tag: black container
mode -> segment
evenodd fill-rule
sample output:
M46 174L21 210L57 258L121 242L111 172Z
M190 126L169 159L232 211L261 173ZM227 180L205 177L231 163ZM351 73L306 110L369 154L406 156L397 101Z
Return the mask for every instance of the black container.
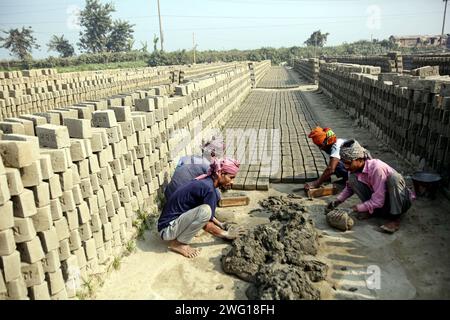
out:
M435 173L425 172L416 172L412 177L415 192L417 197L424 197L428 198L433 199L435 198L440 185L441 180L441 176Z

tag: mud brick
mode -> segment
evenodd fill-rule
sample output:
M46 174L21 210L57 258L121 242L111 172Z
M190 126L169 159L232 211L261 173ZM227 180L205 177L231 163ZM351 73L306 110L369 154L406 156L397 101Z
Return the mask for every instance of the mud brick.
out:
M68 227L70 231L77 230L79 227L79 222L78 213L76 209L75 210L71 210L64 213L65 218L66 217L68 225Z
M80 186L80 188L83 199L85 199L94 195L91 183L91 180L88 178L84 178L86 179L81 179Z
M134 122L131 120L127 120L129 121L119 122L119 124L120 126L124 137L126 137L130 136L135 133Z
M8 180L7 175L3 174L1 175L0 176L0 205L4 204L5 202L9 201L9 200L11 196L10 191L8 185ZM13 192L16 190L12 190Z
M38 137L26 135L18 134L4 134L2 138L3 140L10 141L16 141L29 142L29 147L33 149L32 150L31 152L33 155L37 155L38 158L40 158L39 149L39 142Z
M61 219L55 220L54 221L54 225L57 233L58 239L60 242L64 240L69 238L70 234L70 233L66 217L63 216Z
M112 224L109 222L103 224L103 233L105 242L111 240L113 237ZM13 251L15 248L12 249L12 250Z
M22 179L23 186L28 187L32 187L36 186L40 184L42 180L42 174L40 166L40 161L36 159L31 165L24 167L20 169L21 181Z
M106 131L108 139L108 144L111 144L119 142L122 138L121 128L118 126L116 127L107 128Z
M51 161L51 156L47 154L40 154L39 158L41 169L42 177L44 180L48 180L52 178L54 175L54 174Z
M110 161L111 161L114 159L112 154L112 150L111 146L108 146L108 147L104 149L100 152L98 154L98 162L100 167L106 167Z
M59 175L55 175L48 180L49 193L50 199L55 199L61 197L63 193L61 187L61 185Z
M4 134L25 134L25 129L23 125L24 124L13 122L0 121L0 130L3 131Z
M113 106L109 108L114 111L115 115L117 121L120 122L130 121L131 119L131 108L128 106Z
M67 126L68 131L70 138L87 139L91 138L92 136L91 120L87 119L75 119L69 118L64 121L64 125Z
M98 173L100 170L99 161L98 163L98 158L95 156L91 157L89 157L89 172L92 174Z
M79 184L81 180L79 175L77 166L74 164L72 164L70 168L72 173L72 177L73 185L75 186Z
M10 299L19 300L28 300L27 293L27 288L24 281L22 276L19 277L7 283L8 292L8 296Z
M44 207L42 207L37 209L37 214L35 214L32 218L34 226L37 232L46 231L50 229L53 225L52 215L51 211L51 207L52 206L48 205Z
M116 210L114 205L114 201L112 199L107 201L106 202L106 208L108 216L109 217L111 217L115 215L115 210Z
M62 196L60 198L61 207L64 213L65 212L72 211L76 209L75 199L74 198L73 193L70 189L69 191L64 191Z
M53 250L54 250L58 249L60 244L59 243L57 232L55 227L52 227L47 230L38 233L39 238L41 242L44 252L47 253Z
M38 159L38 154L35 149L32 142L28 141L8 141L2 140L0 143L0 155L3 161L3 164L8 167L18 168L22 168L30 165Z
M32 121L20 118L7 118L6 121L8 122L19 123L23 125L24 129L24 134L27 135L34 136L35 134L34 125Z
M92 115L92 126L94 127L109 128L118 126L114 111L112 110L101 110L99 111L95 111Z
M28 290L29 296L32 300L50 300L50 297L48 285L45 281L41 283L36 285L31 286Z
M103 207L99 207L99 216L102 224L104 224L108 223L109 219L108 221L108 213L106 207L107 206L101 206Z
M89 208L89 211L92 217L93 213L94 214L98 213L99 210L98 201L97 195L93 195L85 199L86 202Z
M68 238L61 241L60 240L60 244L58 250L59 259L61 262L66 260L71 254L69 240Z
M79 231L81 240L84 241L86 241L92 238L92 231L91 227L89 223L85 223L85 224L80 225Z
M56 199L51 199L50 202L50 209L53 221L54 220L58 220L62 218L63 216L60 200L58 198Z
M131 117L134 125L134 129L137 131L144 131L146 128L147 127L146 122L146 118L145 116L140 114L136 114L133 112L132 111Z
M73 254L77 256L78 262L79 267L81 268L85 267L87 262L86 259L85 251L83 247L81 245L80 248L76 250L73 251Z
M86 159L76 162L80 179L88 178L90 177L89 166L89 160L87 159Z
M72 161L81 161L87 158L88 157L88 153L87 153L85 141L82 139L71 139L71 141L70 152Z
M79 233L78 228L76 229L75 229L70 232L69 243L70 250L73 252L75 250L79 249L81 246L81 238Z
M33 193L31 190L25 189L24 189L22 193L16 196L12 197L14 212L14 216L24 218L29 217L37 213L37 210L35 204Z
M86 267L88 275L97 274L99 271L99 262L97 257L97 253L96 251L96 256L93 258L87 261L87 263Z
M86 254L87 260L91 260L97 257L96 245L95 240L91 238L91 239L88 240L83 242L83 246Z
M18 244L18 250L20 253L22 262L33 263L43 259L45 256L40 241L38 237L36 237L29 241Z
M15 217L14 220L14 225L13 229L14 233L14 238L16 243L20 243L28 241L30 241L36 237L36 231L31 218L19 218Z
M91 174L90 177L90 181L93 192L98 192L100 188L100 184L98 178L96 174Z
M82 105L77 105L69 107L70 109L77 110L79 119L92 119L92 113L94 110L94 108L91 109L90 107Z
M123 242L120 234L120 231L119 230L113 233L113 237L114 247L121 247Z
M35 202L37 207L39 208L47 206L50 204L50 195L49 184L45 182L41 182L39 185L32 187Z
M20 269L21 263L20 259L20 255L18 251L13 251L11 254L7 255L0 256L0 265L3 271L4 279L7 283L8 282L17 278L21 275Z
M61 124L60 116L58 113L44 112L39 112L34 114L34 115L40 116L45 118L48 124L59 125Z
M155 102L153 98L146 98L142 99L136 99L135 102L135 110L138 111L148 112L156 110L155 109Z
M70 166L69 159L67 153L64 149L55 149L41 148L40 151L43 154L47 154L50 156L52 168L54 173L58 173L65 172Z
M92 232L96 232L100 230L101 230L102 226L102 222L100 218L99 213L91 213L91 222L90 220L91 230Z
M58 125L46 124L47 125L36 126L36 133L39 139L40 146L58 149L70 147L70 140L69 133L67 127Z
M103 189L100 188L97 193L96 195L97 195L98 206L99 208L102 207L106 206L106 201L104 195Z
M111 195L113 190L109 182L102 184L102 187L105 201L107 201L112 200L112 195Z
M41 262L37 262L32 264L26 263L21 263L21 270L23 278L27 287L30 287L35 285L39 285L41 283L45 281L45 276L43 268Z
M77 207L79 219L80 224L84 224L90 221L90 215L89 208L86 202L84 201L82 201Z
M52 296L58 293L64 289L65 289L65 285L61 269L56 270L58 271L46 273L46 281L49 285L49 289L50 293Z
M20 115L19 118L27 120L32 121L33 125L35 126L42 125L47 123L47 119L44 117L36 115L27 114L25 115Z
M11 228L14 226L13 205L12 201L8 201L1 205L0 206L0 231Z
M116 174L113 179L117 190L119 190L125 187L124 176L121 174Z
M73 186L72 192L74 197L75 204L76 206L80 205L83 201L83 199L80 186L78 184Z

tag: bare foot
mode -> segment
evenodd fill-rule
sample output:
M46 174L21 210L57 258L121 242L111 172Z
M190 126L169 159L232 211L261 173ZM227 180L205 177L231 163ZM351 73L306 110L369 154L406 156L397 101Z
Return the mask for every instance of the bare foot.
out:
M399 230L400 226L400 220L394 220L396 221L391 221L379 227L383 230L383 231L388 233L392 234Z
M189 244L184 244L176 240L171 240L168 248L173 251L178 253L188 258L193 258L199 255L200 251L200 249L193 248L188 245Z

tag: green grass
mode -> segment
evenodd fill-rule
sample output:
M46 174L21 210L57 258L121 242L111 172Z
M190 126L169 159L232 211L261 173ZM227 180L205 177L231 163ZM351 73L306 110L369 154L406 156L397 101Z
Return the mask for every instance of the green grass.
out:
M106 70L110 69L131 68L139 68L148 66L147 61L131 61L127 62L120 62L101 64L85 64L76 66L62 67L56 67L59 73L87 71Z

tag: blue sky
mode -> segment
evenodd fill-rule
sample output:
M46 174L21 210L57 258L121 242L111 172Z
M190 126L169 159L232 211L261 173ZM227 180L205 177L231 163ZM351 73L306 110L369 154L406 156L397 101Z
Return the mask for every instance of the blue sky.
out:
M164 46L166 51L192 48L192 36L194 32L198 50L253 49L265 46L278 47L287 47L295 45L302 45L312 32L319 29L323 32L330 32L327 45L334 45L373 37L379 39L387 38L392 35L437 34L441 33L444 4L442 0L366 0L179 0L160 0L164 37ZM42 58L51 55L56 56L56 52L48 52L46 45L53 34L64 34L74 45L78 40L79 31L72 24L74 8L83 8L85 0L0 0L0 30L25 26L31 26L41 48L33 51L34 58ZM147 41L151 49L154 34L160 35L157 14L157 0L102 0L103 3L112 2L117 10L112 17L127 20L135 25L135 48L142 48L141 43ZM0 49L0 59L10 58L8 50ZM450 29L449 8L447 13L446 34Z

